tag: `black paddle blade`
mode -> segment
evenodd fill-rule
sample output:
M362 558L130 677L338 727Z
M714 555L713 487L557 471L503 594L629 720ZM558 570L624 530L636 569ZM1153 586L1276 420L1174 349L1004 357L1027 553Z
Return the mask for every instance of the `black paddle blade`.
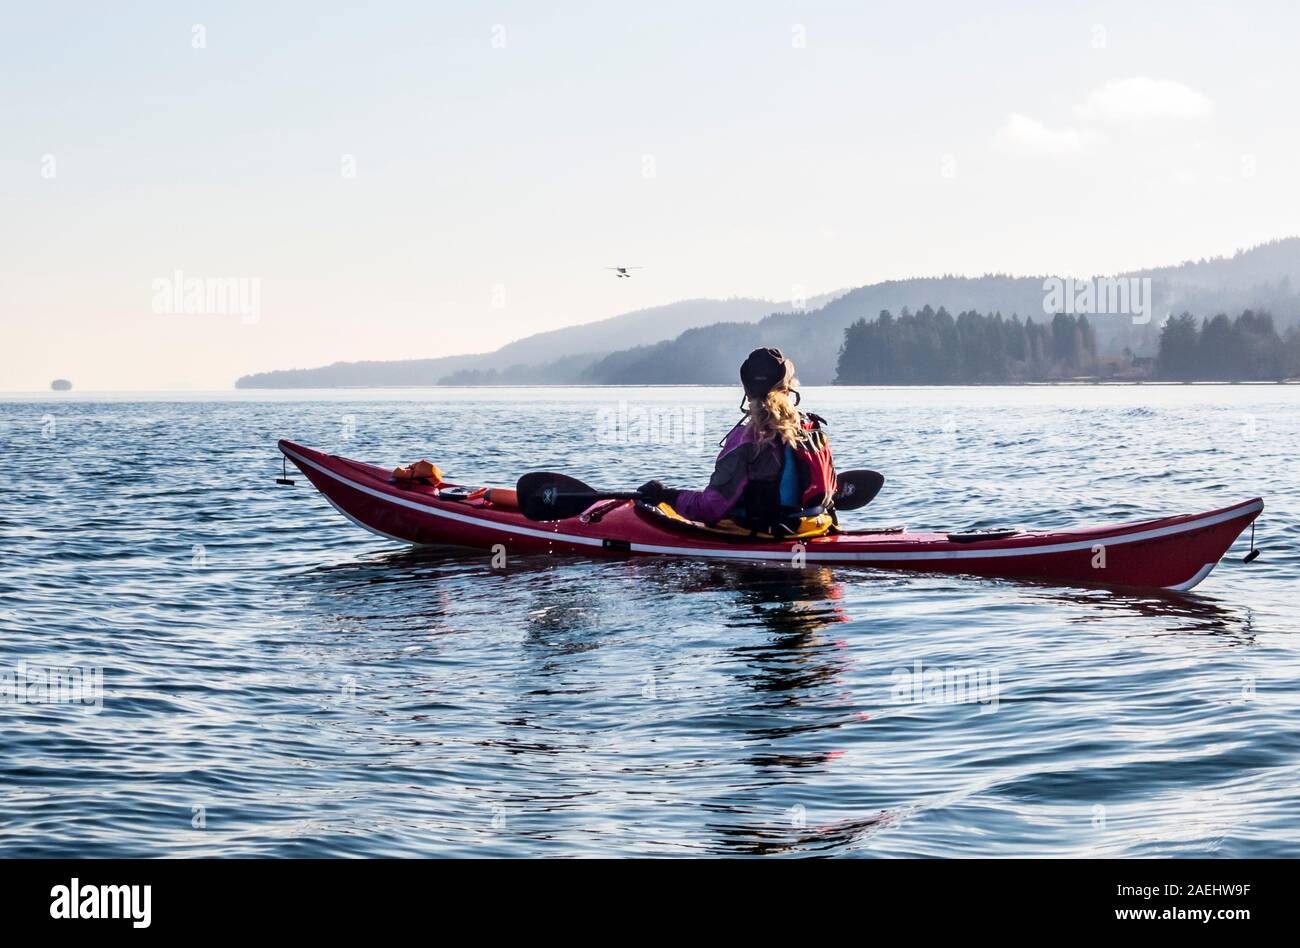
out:
M841 511L855 510L865 506L877 495L884 483L884 477L878 472L870 470L854 470L843 472L837 472L837 488L834 500L835 508Z
M561 474L549 472L532 472L524 475L518 480L516 490L521 511L528 519L536 521L556 521L576 516L586 510L599 496L592 488L574 478Z

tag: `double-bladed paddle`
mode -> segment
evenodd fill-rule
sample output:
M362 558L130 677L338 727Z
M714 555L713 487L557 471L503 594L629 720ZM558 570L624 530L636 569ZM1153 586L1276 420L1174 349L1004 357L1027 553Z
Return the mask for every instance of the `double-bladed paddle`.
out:
M557 521L579 515L600 500L641 500L643 495L635 491L610 491L595 489L572 477L554 472L534 472L523 475L519 480L516 489L519 505L526 518L536 521ZM875 497L885 481L879 472L868 470L855 470L837 473L837 486L834 505L837 510L845 511L863 508Z

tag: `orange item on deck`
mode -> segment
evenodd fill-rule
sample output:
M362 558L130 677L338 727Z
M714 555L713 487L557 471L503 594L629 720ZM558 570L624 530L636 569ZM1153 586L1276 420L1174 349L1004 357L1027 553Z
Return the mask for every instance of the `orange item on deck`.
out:
M397 480L427 479L437 486L442 483L443 473L439 467L426 460L420 460L407 467L398 467L393 472L393 476Z
M493 506L508 509L519 509L517 494L514 489L502 488L489 488L484 498Z

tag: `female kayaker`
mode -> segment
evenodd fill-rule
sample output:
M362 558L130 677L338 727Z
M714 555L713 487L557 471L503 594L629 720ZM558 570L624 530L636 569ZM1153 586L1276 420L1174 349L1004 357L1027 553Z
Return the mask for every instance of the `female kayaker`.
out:
M777 534L791 532L801 518L824 513L836 491L833 461L820 416L798 412L799 395L792 362L776 348L754 349L739 369L745 396L741 409L746 415L723 440L712 477L704 490L676 490L652 479L638 489L652 503L666 503L686 519L713 525L726 517L747 528Z

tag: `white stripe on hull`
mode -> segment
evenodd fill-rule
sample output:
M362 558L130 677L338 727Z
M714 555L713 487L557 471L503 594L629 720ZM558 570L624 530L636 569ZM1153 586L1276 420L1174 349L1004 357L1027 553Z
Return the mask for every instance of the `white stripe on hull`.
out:
M879 552L867 551L845 552L823 551L806 544L805 562L840 562L885 563L994 559L1022 556L1038 556L1090 550L1097 546L1110 547L1153 540L1218 525L1262 510L1263 501L1173 525L1108 537L1092 537L1085 540L1003 549ZM457 513L388 494L349 479L287 448L281 448L290 458L368 496L422 513L488 530L583 546L604 547L604 539L501 523L480 517ZM700 558L760 560L788 560L789 551L667 546L632 542L624 551L653 554L689 556ZM420 545L376 529L348 513L326 495L326 499L350 520L373 533L403 543ZM1216 564L1211 562L1186 581L1166 588L1182 591L1191 589L1205 578Z

